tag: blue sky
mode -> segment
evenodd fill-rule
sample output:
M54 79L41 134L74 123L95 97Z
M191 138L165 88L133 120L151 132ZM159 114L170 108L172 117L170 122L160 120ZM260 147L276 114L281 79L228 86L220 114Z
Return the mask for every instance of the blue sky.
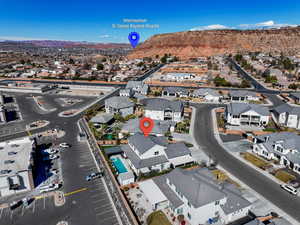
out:
M245 1L237 0L226 1L220 0L187 0L183 1L157 0L140 1L133 0L129 1L123 0L72 0L46 0L42 1L32 0L0 0L1 11L0 16L0 39L41 39L86 41L97 42L127 42L127 36L132 31L139 31L142 41L155 34L189 30L194 28L198 29L227 28L249 29L264 25L277 27L283 25L295 25L300 24L300 0L294 0L277 1L271 0L266 1L260 0ZM131 19L147 19L147 23L160 25L158 29L151 29L147 28L139 29L122 29L112 28L112 24L122 24L124 18Z

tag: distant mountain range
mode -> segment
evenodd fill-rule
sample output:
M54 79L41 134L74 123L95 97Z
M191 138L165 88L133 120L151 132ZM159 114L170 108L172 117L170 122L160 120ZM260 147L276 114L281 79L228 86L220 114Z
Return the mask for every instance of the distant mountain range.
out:
M205 56L209 56L221 54L225 54L241 52L252 52L275 53L279 53L281 52L292 55L296 54L300 54L300 26L295 27L287 27L276 29L231 30L230 29L218 30L188 31L155 35L136 47L128 56L130 58L155 57L157 55L161 56L165 54L170 54L178 57L182 59Z
M132 47L128 44L124 43L102 43L82 42L67 41L51 40L35 40L17 41L5 40L1 40L1 42L7 42L22 43L31 44L35 46L44 47L49 47L66 48L79 47L90 48L101 49L120 48L128 48Z

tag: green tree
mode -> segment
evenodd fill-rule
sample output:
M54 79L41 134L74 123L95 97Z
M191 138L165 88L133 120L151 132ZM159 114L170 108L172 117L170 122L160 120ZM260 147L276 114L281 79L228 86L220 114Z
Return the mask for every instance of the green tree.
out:
M250 88L251 86L251 85L250 81L243 79L245 80L242 80L240 87L243 88Z
M265 82L268 83L274 83L272 84L277 83L277 77L276 76L272 76L268 75L267 77L266 75Z
M104 69L104 65L102 64L97 64L96 69L99 70L103 70Z
M290 89L294 89L294 90L298 89L298 85L294 83L291 84L287 87Z

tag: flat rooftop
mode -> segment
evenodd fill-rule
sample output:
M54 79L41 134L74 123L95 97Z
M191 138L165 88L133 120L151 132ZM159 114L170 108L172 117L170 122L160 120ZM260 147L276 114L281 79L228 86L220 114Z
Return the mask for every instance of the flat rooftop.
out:
M19 172L23 171L27 171L30 164L31 154L34 144L34 140L30 139L29 137L25 137L25 138L8 141L4 142L0 142L0 171L3 170L10 170L10 174L6 174L0 175L0 177L5 176L11 176ZM11 160L10 162L6 162L7 160Z

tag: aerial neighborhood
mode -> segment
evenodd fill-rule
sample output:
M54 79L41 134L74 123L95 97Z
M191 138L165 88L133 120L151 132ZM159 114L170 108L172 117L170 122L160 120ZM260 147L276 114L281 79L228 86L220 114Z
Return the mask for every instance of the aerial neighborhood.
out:
M0 225L223 225L300 225L300 67L300 27L294 25L282 27L272 21L263 23L237 25L240 29L219 25L192 28L181 32L156 34L148 39L144 37L154 24L146 18L136 19L124 18L122 22L109 24L116 33L134 28L125 38L130 43L113 43L108 40L119 40L117 35L97 35L108 42L37 40L10 40L0 37ZM80 15L73 4L64 13L72 13L71 19ZM106 2L98 13L100 18L107 13L105 5L113 3ZM83 7L81 12L89 6L94 16L94 3ZM76 26L69 25L69 33L75 32ZM141 27L149 29L144 33L138 32ZM175 2L169 10L181 3ZM55 10L55 15L59 16L60 11ZM182 7L181 14L187 13ZM114 8L120 3L114 2Z

